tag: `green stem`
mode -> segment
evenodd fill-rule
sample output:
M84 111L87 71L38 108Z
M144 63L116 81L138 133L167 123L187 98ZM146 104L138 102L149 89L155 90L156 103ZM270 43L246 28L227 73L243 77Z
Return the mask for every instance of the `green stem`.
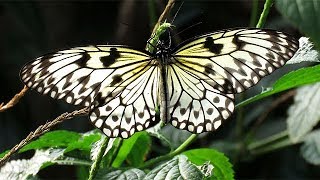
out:
M259 155L267 153L273 151L295 144L299 143L301 142L294 143L290 140L288 134L287 130L285 130L281 132L269 137L262 140L260 140L256 142L254 142L248 145L248 149L252 155Z
M263 12L261 13L260 18L256 26L256 28L262 28L265 24L270 9L273 4L274 0L266 0L264 6Z
M176 149L173 151L165 155L161 156L158 157L150 160L146 162L141 166L139 168L143 169L154 165L160 162L165 160L170 159L176 155L177 155L184 151L186 147L187 147L196 139L198 135L197 134L193 134L189 136L189 138Z
M268 144L272 144L272 143L284 138L287 136L288 136L288 132L286 131L287 130L283 131L279 133L266 138L262 140L260 140L256 142L254 142L248 145L248 149L251 150L260 148L267 145Z
M253 156L254 154L255 156L265 154L282 148L292 145L292 143L289 138L286 138L278 142L274 143L269 146L267 146L265 147L251 152Z
M100 147L97 157L91 167L88 180L92 180L95 176L96 175L99 168L100 162L101 164L102 159L107 147L109 140L109 138L108 137L104 137L103 141Z

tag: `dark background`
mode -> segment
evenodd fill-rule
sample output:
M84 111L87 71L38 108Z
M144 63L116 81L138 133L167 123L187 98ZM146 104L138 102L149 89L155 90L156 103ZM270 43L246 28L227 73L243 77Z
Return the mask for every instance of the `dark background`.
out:
M154 23L166 4L162 1L131 1L104 1L92 2L88 1L72 2L0 2L0 102L6 102L22 89L23 85L19 78L19 70L27 62L43 54L60 49L76 46L94 44L120 44L132 46L136 49L144 49ZM204 33L227 28L249 26L252 5L252 1L195 1L185 1L176 17L172 34L176 42ZM19 142L40 125L67 111L71 111L77 108L60 101L53 100L48 97L40 95L34 91L29 91L16 106L0 114L0 152L9 149ZM317 174L316 167L309 165L304 161L299 153L299 146L287 148L252 159L243 161L239 161L235 164L236 178L258 178L267 179L271 178L290 179L310 178ZM278 13L274 6L270 12L265 27L284 31L298 36L296 29ZM93 128L88 119L84 117L71 119L60 125L55 129L65 129L80 132L85 132ZM73 167L67 167L57 166L48 168L41 172L40 177L64 177L73 173ZM215 139L224 139L225 132L234 132L232 120L215 135ZM279 119L279 114L288 106L284 105L283 109L278 110L270 119ZM200 141L195 143L194 147L206 147L206 142ZM171 13L173 17L182 2L178 2ZM248 92L255 94L261 92L261 86ZM263 1L259 1L259 15L263 7ZM174 34L187 29L178 35ZM152 6L155 11L149 11ZM272 78L265 82L273 81ZM56 172L63 172L62 175Z

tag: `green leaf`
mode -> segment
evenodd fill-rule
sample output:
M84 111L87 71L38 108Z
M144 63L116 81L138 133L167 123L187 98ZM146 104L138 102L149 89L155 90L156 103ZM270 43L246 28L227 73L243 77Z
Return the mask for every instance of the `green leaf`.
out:
M237 108L248 104L263 98L292 88L301 86L307 84L318 82L320 81L320 65L317 65L312 67L302 68L300 69L289 73L280 78L273 86L273 87L265 91L260 94L246 100L236 105Z
M100 165L101 168L109 168L111 165L117 154L119 149L120 149L122 143L122 139L120 138L110 138L108 144L108 146L106 150L107 152L104 156ZM111 149L110 147L111 145Z
M69 157L64 155L60 157L59 158L59 159L51 161L54 163L60 165L74 165L87 166L91 166L92 162L87 160L71 157Z
M320 1L318 0L279 0L281 1L276 1L276 6L280 13L281 13L294 23L294 25L298 27L301 31L310 36L318 48L320 48L320 35L319 37L320 27L319 19L320 11Z
M305 160L312 164L316 165L320 165L320 130L317 130L312 132L305 137L304 144L301 148L301 153Z
M320 99L320 83L315 84L298 88L294 100L294 104L289 108L288 113L287 124L289 136L292 142L297 142L304 137L307 133L311 131L316 124L320 121L320 103L319 105Z
M74 150L78 149L78 150L90 152L92 144L97 141L101 138L101 134L99 133L92 133L88 134L85 134L76 141L70 143L67 148L66 147L65 153Z
M37 150L32 158L27 160L23 159L24 160L13 160L5 164L0 170L0 179L26 179L31 175L36 175L39 171L41 169L48 166L53 164L52 162L57 159L63 155L63 149L48 149L46 150Z
M161 129L161 134L163 134L166 139L168 139L170 143L173 148L177 148L178 147L189 138L192 133L191 133L187 131L177 131L177 129L175 127L171 126L166 126Z
M95 178L93 179L98 180L141 180L144 178L145 174L142 170L134 168L133 169L123 170L111 170L103 169L99 170Z
M182 154L186 155L191 162L197 165L201 165L209 161L214 166L212 179L222 179L227 180L234 179L234 170L232 169L232 165L224 154L213 149L201 148L203 149L195 149L187 151L186 151Z
M144 132L140 132L136 133L131 137L127 139L124 139L121 147L120 148L119 152L118 152L117 156L112 164L112 167L116 167L114 168L120 167L124 160L126 160L127 157L131 151L137 141L137 139L141 136L143 136L147 134L147 133L143 131Z
M142 165L145 160L147 155L150 150L151 144L151 140L150 136L146 133L144 133L138 138L129 154L128 153L127 160L128 164L134 167L138 167L138 166Z
M173 147L170 140L169 140L163 135L162 130L166 127L171 127L169 126L164 126L164 128L162 128L164 124L163 123L161 120L158 124L146 130L146 131L149 135L154 137L158 139L162 142L163 146L168 146L172 152L173 148Z
M178 155L180 156L176 156L171 160L158 166L150 171L145 177L144 179L146 180L153 179L160 179L158 180L167 179L179 179L196 180L203 179L204 177L203 173L197 168L197 166L188 161L187 157L183 155Z
M77 142L78 140L81 136L79 133L63 130L58 130L56 131L52 131L40 136L40 138L28 144L19 151L20 152L24 152L30 150L38 149L42 149L52 147L66 147L71 143Z

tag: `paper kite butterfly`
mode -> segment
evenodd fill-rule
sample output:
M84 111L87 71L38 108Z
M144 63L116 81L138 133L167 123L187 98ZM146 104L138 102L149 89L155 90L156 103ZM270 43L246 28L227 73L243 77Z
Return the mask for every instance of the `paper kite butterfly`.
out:
M155 53L140 51L121 45L95 45L83 47L77 47L52 53L42 56L27 64L23 68L20 75L22 80L26 85L42 94L47 94L56 99L62 99L71 104L91 107L89 115L91 122L105 134L110 137L117 137L128 138L136 132L144 130L155 125L161 120L166 123L170 123L177 128L187 130L193 133L201 133L215 130L230 117L234 110L234 94L239 93L258 83L261 78L271 73L276 69L284 65L294 54L298 48L298 40L284 33L272 30L238 28L219 31L195 37L180 44L173 50L157 45ZM160 119L157 115L160 110Z

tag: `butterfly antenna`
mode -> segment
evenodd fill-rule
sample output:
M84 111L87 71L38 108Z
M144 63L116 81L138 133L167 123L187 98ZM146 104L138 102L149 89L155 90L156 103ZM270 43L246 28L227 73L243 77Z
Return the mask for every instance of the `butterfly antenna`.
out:
M192 25L187 27L188 28L186 28L171 36L171 38L170 38L169 39L169 40L168 40L164 43L168 43L168 41L170 40L170 41L172 40L170 39L172 38L177 36L182 33L198 25L202 23L203 22L199 22L197 23Z
M194 23L196 24L191 25L184 29L175 34L174 36L176 36L194 27L201 24L203 22L197 22L199 23Z
M182 1L178 9L173 18L171 22L172 25L174 21L176 19L177 15L179 12L184 3L184 1Z

